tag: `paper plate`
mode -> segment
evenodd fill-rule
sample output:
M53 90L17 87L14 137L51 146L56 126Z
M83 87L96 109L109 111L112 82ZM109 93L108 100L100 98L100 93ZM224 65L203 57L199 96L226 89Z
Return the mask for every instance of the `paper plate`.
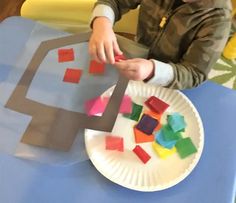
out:
M191 137L192 140L198 151L194 154L182 160L177 153L165 159L160 159L152 149L151 143L138 144L147 151L152 158L144 165L132 151L136 144L134 138L133 127L137 122L128 119L119 114L112 132L110 133L91 130L85 130L85 143L88 154L92 162L98 171L111 181L127 188L140 191L156 191L165 189L174 186L188 176L197 164L202 153L204 142L204 132L201 119L193 104L190 102L188 98L179 91L149 85L145 85L142 83L130 82L126 92L132 99L136 103L143 105L146 99L153 95L161 99L170 105L170 106L163 115L161 121L162 124L167 123L166 116L174 112L178 112L184 115L187 126L183 135L183 137ZM124 138L124 152L110 151L105 149L105 136L110 134L120 136ZM112 92L112 87L103 94L108 97Z

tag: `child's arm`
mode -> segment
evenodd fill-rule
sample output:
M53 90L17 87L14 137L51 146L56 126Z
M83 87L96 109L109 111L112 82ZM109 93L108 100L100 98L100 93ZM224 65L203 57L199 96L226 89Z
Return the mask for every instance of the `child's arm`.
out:
M97 17L93 22L93 30L89 43L89 52L92 58L97 61L103 63L109 63L114 64L115 60L114 59L114 54L119 55L123 54L122 53L118 45L116 37L112 27L113 26L111 21L106 17Z
M154 84L163 86L167 86L173 81L174 77L174 72L172 66L166 63L153 59L149 60L141 58L136 58L127 60L123 61L117 62L115 64L119 71L129 79L131 80L148 82Z
M156 59L151 60L155 63L153 74L152 77L148 77L148 83L150 83L177 89L183 89L196 87L206 80L209 72L220 56L227 40L231 24L230 21L229 15L214 18L210 18L206 19L199 30L196 36L179 62L175 63L169 61L168 63L164 63ZM145 69L151 70L147 68L148 64L143 61L140 63L135 65L136 61L132 60L128 61L125 61L121 63L116 63L117 67L121 70L123 74L127 76L131 79L138 80L144 80L148 73L142 71ZM158 49L158 47L154 47L154 49Z
M179 63L169 63L173 68L174 74L174 78L172 82L167 87L178 89L184 89L189 88L196 87L208 79L208 75L211 69L219 58L224 48L229 35L231 24L230 20L226 18L222 19L218 19L218 21L209 20L209 22L206 22L199 31L195 39L189 47L185 54L183 56Z
M121 16L126 13L130 10L132 9L136 9L140 4L142 0L97 0L97 2L95 4L95 8L100 5L104 5L109 7L113 10L114 14L114 20L115 22L119 20L120 20Z
M90 39L89 46L89 52L92 58L100 62L102 62L114 64L115 60L114 59L114 54L119 55L123 53L120 50L112 27L113 27L114 22L120 19L122 15L132 9L136 8L140 4L141 0L98 0L93 11L92 20L91 26L93 30L92 35Z

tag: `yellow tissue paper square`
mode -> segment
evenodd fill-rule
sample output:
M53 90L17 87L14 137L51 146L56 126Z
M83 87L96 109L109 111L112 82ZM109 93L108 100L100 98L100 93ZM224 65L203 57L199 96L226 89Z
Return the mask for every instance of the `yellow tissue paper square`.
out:
M176 153L176 149L174 146L172 149L168 149L163 147L162 146L155 142L154 143L153 141L152 146L154 150L158 155L161 159L165 159L169 156L175 153Z

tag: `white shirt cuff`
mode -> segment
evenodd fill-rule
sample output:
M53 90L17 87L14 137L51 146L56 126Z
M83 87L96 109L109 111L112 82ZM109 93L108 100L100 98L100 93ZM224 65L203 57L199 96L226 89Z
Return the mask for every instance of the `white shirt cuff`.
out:
M172 66L169 64L161 62L157 60L152 59L153 63L154 61L155 68L154 75L147 83L151 84L155 84L163 86L166 86L172 82L174 78L174 72Z
M104 16L102 17L107 17L111 22L113 25L115 21L115 14L111 7L108 6L103 4L100 4L96 6L93 11L92 14L90 22L90 26L92 22L93 22L94 18Z

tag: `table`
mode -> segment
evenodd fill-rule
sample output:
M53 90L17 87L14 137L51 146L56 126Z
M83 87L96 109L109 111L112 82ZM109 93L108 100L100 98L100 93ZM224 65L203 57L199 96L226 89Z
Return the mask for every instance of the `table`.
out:
M202 156L198 164L191 174L185 180L173 187L162 191L147 193L133 191L115 184L109 181L98 172L89 160L65 167L53 166L16 158L12 156L0 153L0 202L9 203L35 203L52 202L63 203L67 202L72 203L77 202L81 203L86 202L134 202L183 203L233 203L236 189L236 159L235 155L236 135L235 117L236 113L236 92L211 82L207 82L197 88L183 91L184 94L192 101L199 113L203 122L205 133L205 144ZM17 17L11 17L0 24L0 62L12 66L16 58L26 41L35 22Z

